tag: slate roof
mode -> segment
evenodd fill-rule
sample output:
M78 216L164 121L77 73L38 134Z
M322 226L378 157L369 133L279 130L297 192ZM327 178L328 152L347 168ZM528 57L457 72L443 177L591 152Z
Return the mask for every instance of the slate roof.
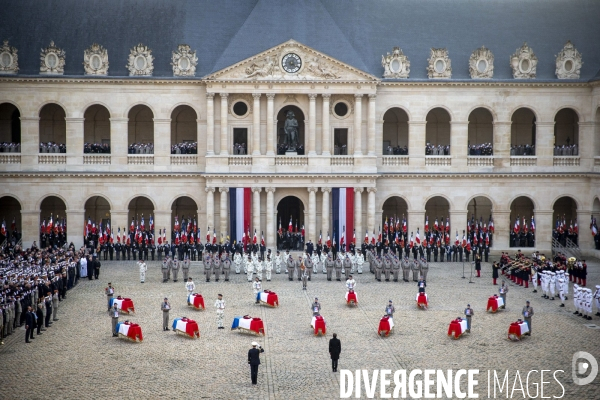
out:
M186 43L198 52L197 77L205 76L291 39L304 44L377 77L382 77L381 56L399 45L411 62L410 80L427 79L426 68L431 47L448 47L453 69L452 80L469 79L468 58L474 50L484 45L492 51L495 57L494 80L513 79L508 57L526 40L538 58L537 80L555 80L555 56L569 39L584 56L580 82L594 79L600 69L600 1L593 0L277 0L40 0L0 0L0 9L5 18L0 26L0 40L7 40L19 50L19 75L38 75L40 49L48 46L51 39L66 52L65 76L83 76L83 50L95 42L109 49L109 77L128 77L126 66L130 48L141 42L154 50L154 77L172 78L171 54L178 44Z

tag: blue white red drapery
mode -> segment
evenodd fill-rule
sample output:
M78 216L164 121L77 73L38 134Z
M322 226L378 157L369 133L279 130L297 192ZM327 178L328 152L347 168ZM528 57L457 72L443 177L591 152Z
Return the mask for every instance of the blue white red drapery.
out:
M332 188L332 208L333 230L333 236L338 244L343 234L344 236L345 250L349 250L350 244L352 240L348 238L354 233L354 188Z
M239 243L241 243L244 232L250 228L251 222L251 188L230 188L229 192L230 200L230 235L231 241L235 240Z

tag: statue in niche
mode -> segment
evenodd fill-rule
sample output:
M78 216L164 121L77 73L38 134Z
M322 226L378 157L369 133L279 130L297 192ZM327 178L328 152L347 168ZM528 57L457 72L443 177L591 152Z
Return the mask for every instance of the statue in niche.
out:
M294 112L290 110L287 112L284 127L285 139L285 143L288 147L288 151L296 151L297 145L298 147L299 137L298 123L296 119Z

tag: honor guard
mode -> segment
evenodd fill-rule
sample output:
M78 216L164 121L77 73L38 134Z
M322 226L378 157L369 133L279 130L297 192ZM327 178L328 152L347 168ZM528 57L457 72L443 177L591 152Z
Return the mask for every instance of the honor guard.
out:
M280 251L277 251L274 261L275 263L275 270L276 274L280 274L281 272L281 266L283 261L281 256Z
M163 302L161 304L161 308L163 316L163 330L165 331L169 331L169 312L171 308L171 306L166 297L165 297Z
M318 300L319 299L315 297L314 301L311 306L311 309L314 317L315 316L320 315L321 306Z
M145 282L147 267L146 263L142 260L140 259L137 264L138 264L139 271L140 275L140 282L143 283Z
M225 307L225 302L223 298L222 294L218 294L218 298L215 303L216 313L216 318L218 329L224 329L223 323Z
M471 326L471 319L474 314L474 312L470 305L469 303L464 311L464 314L466 318L467 322L467 332L469 332L470 334Z
M225 253L224 258L221 263L222 270L224 275L224 279L226 282L229 281L229 276L231 269L231 261L229 258L229 253Z
M242 257L240 253L241 252L236 251L234 257L233 261L235 266L235 272L236 274L240 274L242 262Z
M210 282L211 274L212 276L212 260L211 256L209 252L205 252L203 264L204 266L204 273L206 278L206 282Z
M340 257L338 257L334 262L334 266L335 270L336 278L337 281L341 281L341 276L343 265L343 264Z
M265 268L266 278L267 282L270 282L273 268L273 262L270 254L267 254L267 258L265 264Z
M294 261L291 255L288 255L288 257L286 263L287 268L288 276L289 281L293 281L294 269Z
M182 269L183 273L183 278L184 282L187 282L188 281L190 265L190 260L187 254L186 254L182 263L181 264Z
M260 302L258 298L258 295L261 291L262 285L260 280L257 276L252 284L252 286L255 302L257 304L261 303Z

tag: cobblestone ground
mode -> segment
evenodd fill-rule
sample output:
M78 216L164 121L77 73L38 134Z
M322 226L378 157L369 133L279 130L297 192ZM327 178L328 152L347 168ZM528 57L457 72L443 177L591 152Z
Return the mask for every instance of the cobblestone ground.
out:
M150 262L146 282L141 285L135 262L104 262L99 280L82 280L60 305L58 322L27 346L22 329L8 337L0 350L0 398L40 399L45 398L79 399L116 398L199 398L222 399L254 398L285 399L330 399L340 397L340 375L331 372L327 345L332 333L337 332L343 346L338 369L395 369L479 369L478 397L487 398L487 370L509 371L511 391L517 369L526 387L526 373L531 370L565 370L557 376L565 388L564 399L598 399L600 395L600 376L588 386L573 385L571 377L571 358L576 351L587 351L600 360L600 329L585 326L600 323L599 316L590 321L574 316L571 297L564 308L559 308L560 301L545 300L530 290L510 284L506 310L491 315L485 312L487 298L497 290L491 284L491 266L484 263L482 278L462 279L462 263L432 263L428 276L429 310L418 310L415 305L416 283L376 282L370 273L356 275L359 307L346 307L344 282L327 282L324 274L315 275L304 292L299 281L289 282L286 275L273 275L273 282L264 282L263 287L279 293L280 307L275 309L255 305L251 288L244 275L233 275L231 282L205 282L198 266L190 272L207 305L207 311L196 311L186 306L186 293L183 281L163 283L159 262ZM133 298L137 312L128 319L140 324L144 334L143 344L111 337L111 319L107 316L104 288L110 280L116 288L116 293ZM227 303L225 321L230 326L233 316L249 314L263 318L267 334L264 338L216 327L214 304L217 293L222 293ZM186 316L197 320L202 338L194 340L162 330L161 300L166 296L172 303L171 318ZM517 319L527 298L531 300L535 312L532 335L519 342L510 342L505 338L509 323ZM472 332L455 341L447 337L448 322L463 312L467 302L475 309ZM255 339L265 347L257 388L251 386L246 356L251 343ZM310 304L315 296L319 297L328 332L327 337L315 337L310 328ZM378 322L390 298L396 306L395 331L387 339L377 336ZM600 262L590 262L588 288L600 283ZM561 396L562 388L547 374L544 396ZM530 385L529 397L536 398L535 387ZM518 390L511 398L525 398Z

